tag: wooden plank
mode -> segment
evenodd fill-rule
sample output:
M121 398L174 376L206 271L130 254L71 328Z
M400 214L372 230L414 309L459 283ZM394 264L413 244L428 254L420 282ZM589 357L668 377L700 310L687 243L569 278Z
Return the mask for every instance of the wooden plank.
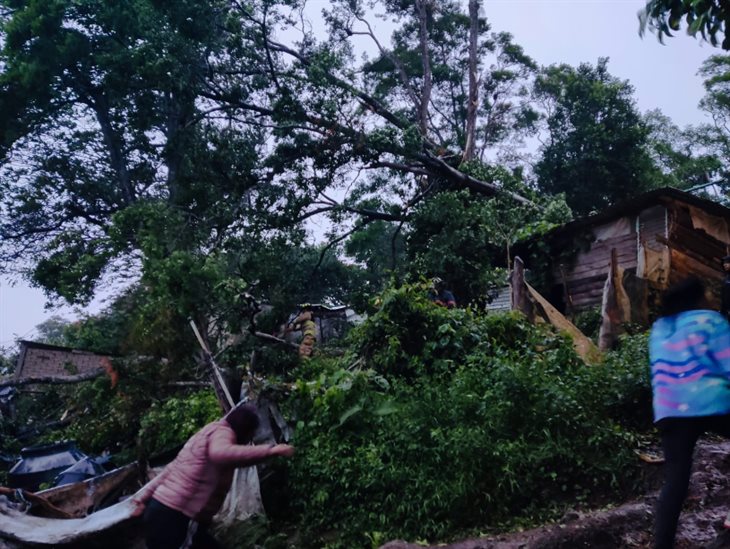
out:
M72 518L70 514L54 505L46 499L36 493L30 492L23 489L17 489L4 487L0 486L0 495L11 497L18 493L28 502L34 507L35 514L39 517L44 517L60 519L67 519Z
M523 313L532 323L534 320L534 311L531 303L528 298L528 294L526 284L524 277L524 264L520 257L516 256L513 263L513 268L510 277L511 299L511 305L513 310L517 310Z
M190 325L203 352L205 359L211 370L211 374L212 383L220 404L225 413L229 411L236 405L223 378L219 368L216 363L212 354L208 348L199 331L195 323L191 318Z
M558 264L553 266L553 273L559 274L561 265L563 265L568 276L573 276L594 270L602 270L604 274L607 273L608 267L610 263L610 250L600 249L596 253L579 258L571 268L564 264ZM617 251L617 256L620 264L625 268L629 266L634 267L637 262L637 250L635 241L632 247Z
M592 277L600 275L605 277L608 271L610 260L588 264L586 264L566 273L566 277L568 281ZM637 266L637 258L635 254L629 255L618 255L619 264L625 269L635 269ZM553 273L554 278L558 279L559 270L554 270Z
M668 240L657 235L657 240L666 245L669 246L672 251L676 251L692 259L703 266L704 269L709 273L711 278L718 276L724 276L724 273L720 264L713 259L703 255L675 240ZM672 268L674 268L674 264L672 262Z
M606 277L608 273L607 269L606 271L597 274L589 278L577 279L569 282L569 288L579 291L584 289L588 289L594 287L602 287Z
M601 323L598 341L598 346L601 351L606 351L612 348L616 343L620 334L624 332L623 323L626 320L623 305L624 301L622 293L622 281L619 275L619 267L615 251L612 255L611 263L602 301L601 314Z
M528 283L524 283L530 295L538 304L542 309L549 322L558 329L567 332L572 339L574 348L577 354L588 364L595 364L601 361L601 355L597 348L590 339L585 336L582 332L545 299L533 288Z
M678 250L670 249L672 267L670 273L670 283L676 282L688 276L693 275L710 280L721 280L722 275Z
M686 249L690 249L699 254L715 259L721 268L720 261L725 254L725 245L701 232L683 227L677 227L670 235L669 241L680 244Z

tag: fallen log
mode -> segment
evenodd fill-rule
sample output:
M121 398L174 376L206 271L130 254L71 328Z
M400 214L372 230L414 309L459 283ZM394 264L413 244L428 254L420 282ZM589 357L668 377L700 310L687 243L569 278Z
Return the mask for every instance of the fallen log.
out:
M73 384L91 380L106 374L105 370L100 368L99 370L83 374L61 377L53 376L35 377L31 377L19 379L13 379L0 381L0 388L9 387L14 387L38 384Z

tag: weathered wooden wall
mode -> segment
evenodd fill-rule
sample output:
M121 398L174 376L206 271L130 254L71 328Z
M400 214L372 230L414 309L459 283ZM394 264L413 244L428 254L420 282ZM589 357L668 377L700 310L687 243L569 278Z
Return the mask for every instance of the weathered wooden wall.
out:
M673 203L669 209L670 222L667 242L669 246L671 255L670 284L683 279L690 275L698 276L705 281L713 292L716 303L710 303L719 307L719 288L724 277L721 264L721 258L725 256L728 243L723 242L708 234L704 230L695 228L688 207L679 203Z
M660 288L683 279L690 275L698 276L706 282L714 294L713 306L719 306L719 288L723 278L721 258L728 253L730 242L730 229L723 232L722 227L730 228L730 218L711 214L677 200L666 199L660 204L647 207L635 215L619 219L625 228L620 235L593 241L588 250L578 254L571 265L553 265L552 275L557 286L554 295L560 295L566 287L570 296L572 309L576 311L599 305L609 268L611 250L616 248L619 267L630 273L638 274L639 256L644 260L645 253L662 254L661 268L661 273L651 272L650 283ZM595 235L604 234L617 220L612 221L583 230L592 230ZM720 230L703 229L702 223Z
M636 225L634 219L630 220L628 233L593 242L588 250L579 253L572 265L554 265L552 275L556 283L567 286L567 290L570 295L574 310L582 310L600 303L604 285L609 267L612 249L616 248L619 265L625 269L635 269L637 264L637 244Z

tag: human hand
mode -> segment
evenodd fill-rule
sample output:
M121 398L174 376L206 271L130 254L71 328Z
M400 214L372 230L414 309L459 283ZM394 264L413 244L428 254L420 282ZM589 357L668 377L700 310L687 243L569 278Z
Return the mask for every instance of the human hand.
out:
M135 506L133 510L131 515L132 517L136 517L141 516L144 512L146 506L145 502L144 502L137 500L133 500L133 503Z
M270 451L270 455L272 456L291 457L294 453L294 447L287 444L278 444L271 447Z

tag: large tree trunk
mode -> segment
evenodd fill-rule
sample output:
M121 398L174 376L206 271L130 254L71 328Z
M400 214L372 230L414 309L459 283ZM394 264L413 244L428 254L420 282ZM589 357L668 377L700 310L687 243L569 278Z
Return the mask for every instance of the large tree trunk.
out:
M72 384L92 380L105 374L106 370L100 369L89 373L71 376L62 377L58 376L32 377L17 379L6 380L0 381L0 388L9 387L9 386L16 387L27 385L42 384Z
M469 93L467 109L467 113L465 137L465 146L463 156L463 161L469 161L473 159L475 155L476 125L477 121L478 95L479 82L478 71L478 47L479 25L479 0L469 0L469 7L470 26L469 41Z
M431 0L420 0L416 2L419 21L419 34L423 74L423 81L421 95L419 118L419 123L422 136L427 139L428 131L429 107L432 89L432 77L429 46L428 20L429 14L432 10Z

